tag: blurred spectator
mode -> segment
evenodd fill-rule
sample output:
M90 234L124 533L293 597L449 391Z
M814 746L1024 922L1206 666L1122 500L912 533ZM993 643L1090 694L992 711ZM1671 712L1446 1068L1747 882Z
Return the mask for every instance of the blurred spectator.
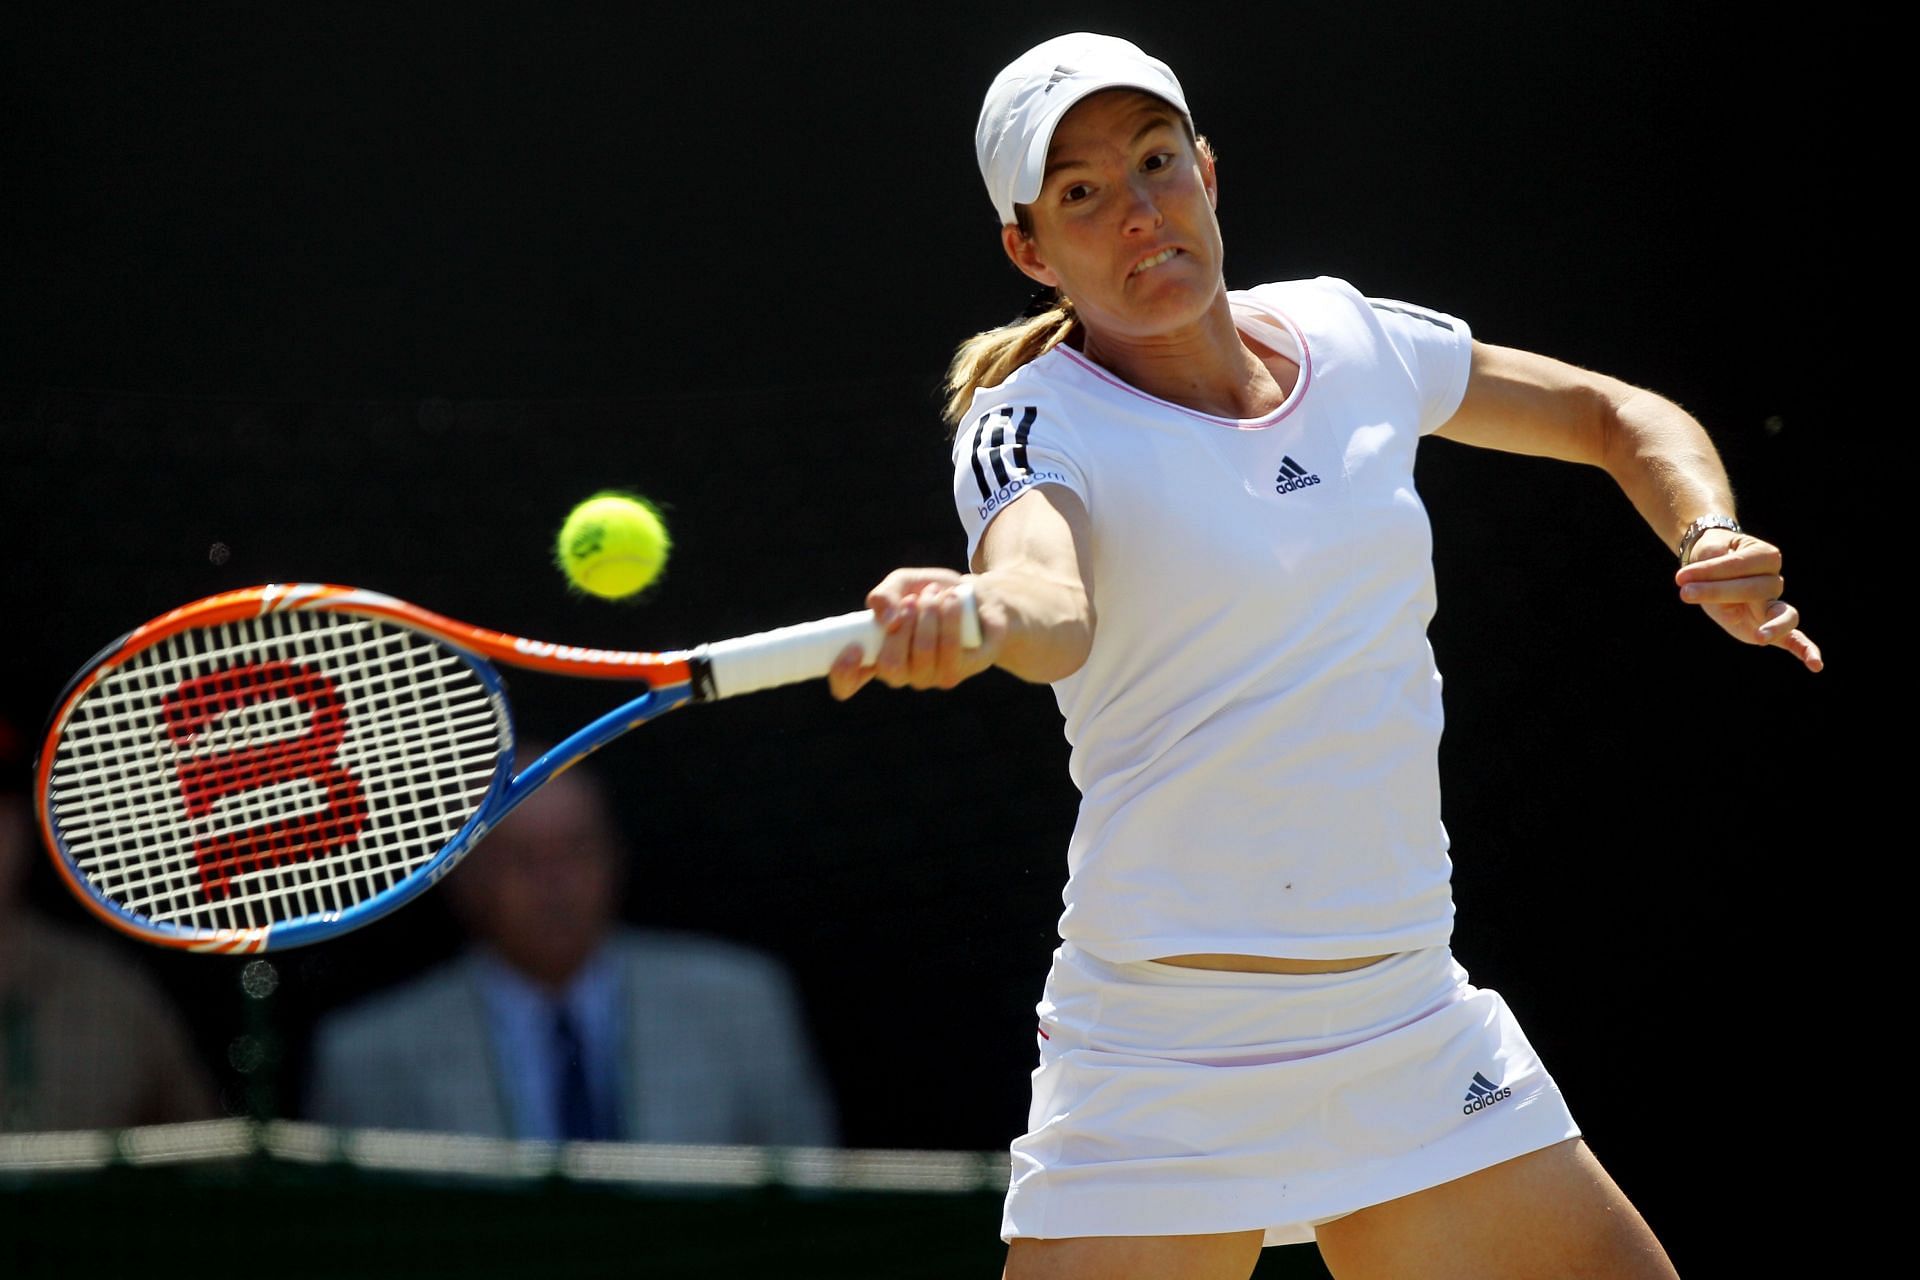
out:
M0 719L0 1131L106 1128L212 1118L221 1114L212 1077L194 1054L179 1015L156 984L118 951L106 928L75 930L44 918L27 903L26 884L33 857L40 856L28 795L28 763L22 739L10 724Z
M628 857L602 785L577 766L535 793L474 849L441 887L474 944L452 962L321 1022L315 1035L308 1115L317 1121L346 1126L453 1131L504 1137L782 1145L830 1145L836 1140L833 1109L788 978L777 962L748 948L698 935L633 929L617 923Z

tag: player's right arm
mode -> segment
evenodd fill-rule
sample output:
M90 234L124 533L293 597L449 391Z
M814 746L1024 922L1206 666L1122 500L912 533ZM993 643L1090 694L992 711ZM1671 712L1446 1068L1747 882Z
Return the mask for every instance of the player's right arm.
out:
M1091 649L1095 623L1089 519L1082 501L1069 489L1048 484L1029 491L1011 504L984 530L972 565L983 618L991 608L1002 622L1003 638L993 663L1026 681L1048 683L1069 677L1083 665Z
M1025 492L995 516L982 535L973 558L972 573L983 643L971 651L960 645L960 575L944 568L902 568L891 573L869 593L868 602L887 632L873 666L862 666L857 646L842 654L828 678L835 697L845 699L876 677L892 687L948 688L992 665L1026 680L1043 683L1065 678L1079 669L1090 651L1094 627L1089 522L1084 505L1073 492L1059 485L1042 485Z

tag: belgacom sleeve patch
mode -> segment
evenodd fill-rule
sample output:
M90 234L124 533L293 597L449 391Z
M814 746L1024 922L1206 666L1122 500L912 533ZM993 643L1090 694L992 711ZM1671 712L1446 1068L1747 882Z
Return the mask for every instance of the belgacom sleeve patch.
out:
M1047 458L1033 443L1033 431L1040 414L1036 405L1007 404L980 414L963 429L962 459L955 460L971 472L972 486L968 490L961 475L956 477L956 497L981 524L1020 494L1037 484L1056 483L1078 490L1080 485L1063 467Z

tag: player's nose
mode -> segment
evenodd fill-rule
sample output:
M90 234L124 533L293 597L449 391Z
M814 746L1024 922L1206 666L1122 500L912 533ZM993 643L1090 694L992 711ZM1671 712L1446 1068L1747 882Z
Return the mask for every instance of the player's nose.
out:
M1123 211L1123 228L1130 233L1156 229L1163 224L1164 217L1156 198L1156 194L1142 176L1127 183L1125 188L1128 198Z

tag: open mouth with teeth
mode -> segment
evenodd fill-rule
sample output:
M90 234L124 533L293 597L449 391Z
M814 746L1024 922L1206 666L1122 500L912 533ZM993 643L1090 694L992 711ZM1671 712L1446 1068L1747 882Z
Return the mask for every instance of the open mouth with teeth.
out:
M1181 249L1170 247L1143 260L1132 269L1129 275L1137 275L1171 260L1180 254Z

